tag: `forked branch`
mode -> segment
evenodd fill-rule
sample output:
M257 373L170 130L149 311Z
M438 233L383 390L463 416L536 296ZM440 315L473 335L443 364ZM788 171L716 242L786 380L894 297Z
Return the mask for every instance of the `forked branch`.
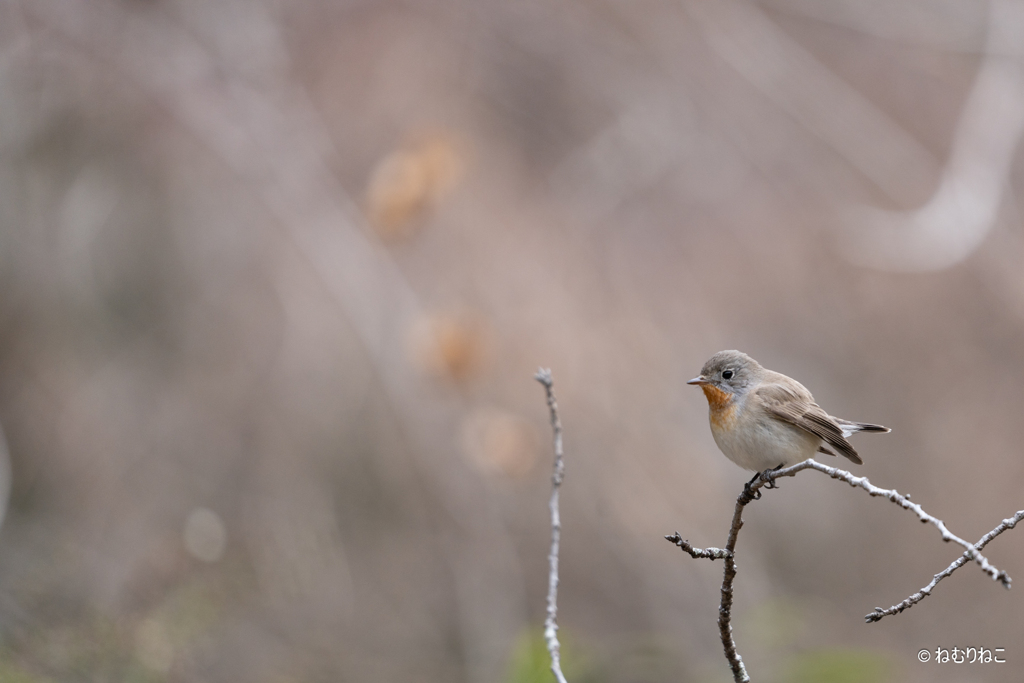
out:
M886 616L899 613L919 602L929 595L938 583L972 559L970 552L965 552L947 568L934 576L931 582L920 590L903 601L887 609L876 607L874 611L865 616L866 623L874 623ZM993 539L1008 529L1012 529L1016 524L1024 518L1024 509L1016 513L1013 517L1006 519L999 525L980 539L973 547L975 551L979 551ZM1007 575L1005 586L1010 587L1009 579Z
M903 508L914 512L922 523L930 523L938 529L943 540L956 543L966 549L963 555L943 571L933 577L932 582L902 602L887 609L877 608L864 618L869 624L889 615L899 613L919 602L930 593L938 583L968 562L974 562L988 575L1009 590L1012 578L1005 572L996 568L979 552L994 538L1024 519L1024 510L1005 520L976 543L972 544L953 534L947 529L943 521L925 512L921 506L910 501L908 496L872 485L866 477L858 477L847 471L827 466L811 459L772 473L772 479L794 476L802 470L813 469L866 491L872 496L883 497ZM759 478L744 488L737 500L728 540L725 549L712 548L702 549L694 547L677 533L665 537L692 557L699 559L725 559L725 565L719 613L719 628L725 654L737 683L746 683L750 680L732 637L731 614L734 581L736 576L735 553L736 537L742 525L742 511L746 505L760 497L757 490L767 483Z
M759 480L744 487L743 491L737 499L729 535L725 549L711 548L703 549L695 548L680 537L678 533L664 537L695 558L718 559L725 560L718 625L725 655L728 661L736 683L748 683L750 679L732 636L731 613L733 598L733 584L736 576L735 549L739 531L743 524L742 513L745 506L757 498L756 492L765 482Z
M875 486L865 477L858 477L847 471L825 465L811 459L774 472L768 481L797 475L802 470L812 469L866 491L871 496L885 498L902 508L912 511L922 523L932 524L939 532L943 541L956 543L965 549L964 553L946 569L935 575L929 584L902 602L887 609L877 608L864 618L871 624L886 616L899 613L918 603L930 594L938 583L968 562L976 563L988 576L1009 590L1012 580L1006 572L995 567L980 552L989 542L1024 519L1024 509L1004 520L976 543L970 543L950 532L943 521L927 513L919 504L911 502L909 496ZM746 486L737 499L729 534L725 548L695 548L678 533L664 537L695 559L725 560L718 624L724 651L736 683L748 683L750 679L732 636L731 615L734 583L736 575L735 550L739 531L743 526L742 513L747 504L761 497L760 491L768 482L760 477ZM557 619L558 557L561 527L559 512L559 491L564 475L562 433L550 370L540 369L534 377L545 387L554 439L554 466L550 504L552 536L549 557L549 585L544 636L551 659L551 669L558 683L567 683L560 666L560 646L557 636Z

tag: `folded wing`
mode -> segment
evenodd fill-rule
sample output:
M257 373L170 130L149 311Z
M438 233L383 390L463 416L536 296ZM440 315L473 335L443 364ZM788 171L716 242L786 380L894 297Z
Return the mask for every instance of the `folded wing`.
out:
M794 425L822 439L830 448L822 447L820 451L834 455L840 454L857 464L862 464L862 459L845 437L860 429L848 430L854 423L847 423L842 426L815 403L807 391L802 392L777 384L765 384L753 391L753 397L761 403L767 412L777 418ZM879 427L876 425L862 425L866 427Z

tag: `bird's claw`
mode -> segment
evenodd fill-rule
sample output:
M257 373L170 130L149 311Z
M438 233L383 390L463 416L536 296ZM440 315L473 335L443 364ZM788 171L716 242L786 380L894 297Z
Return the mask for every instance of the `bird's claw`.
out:
M753 500L758 500L762 497L760 489L752 491L751 489L754 483L758 481L762 481L764 489L775 489L779 488L775 480L775 473L784 466L781 464L776 467L767 469L754 475L745 485L744 489L748 496Z
M764 484L764 488L769 489L779 489L775 479L775 473L784 466L781 464L773 468L767 469L757 475L754 479L760 479Z
M744 489L745 494L752 500L759 500L762 495L760 490L756 490L752 491L751 488L752 482L746 482Z

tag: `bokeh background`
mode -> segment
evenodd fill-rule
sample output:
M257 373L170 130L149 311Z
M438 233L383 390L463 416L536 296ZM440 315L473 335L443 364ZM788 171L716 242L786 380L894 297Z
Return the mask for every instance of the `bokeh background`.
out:
M716 350L735 347L804 382L830 413L892 426L893 434L856 439L866 464L853 471L906 493L972 541L1023 506L1020 434L1024 369L1024 156L1024 4L1016 0L763 0L329 2L325 0L0 0L0 494L0 681L527 682L550 680L538 634L544 613L551 445L537 366L552 367L566 433L560 621L572 683L729 681L716 626L721 564L689 559L661 538L676 530L698 546L723 546L735 497L747 476L715 449L701 392L684 384ZM1024 599L966 566L911 611L866 626L863 615L906 598L960 554L906 511L809 471L750 506L739 547L735 638L755 681L1017 681L1024 669ZM918 650L957 647L1003 648L1006 664L919 664ZM992 562L1024 582L1024 531L1010 531L987 549Z

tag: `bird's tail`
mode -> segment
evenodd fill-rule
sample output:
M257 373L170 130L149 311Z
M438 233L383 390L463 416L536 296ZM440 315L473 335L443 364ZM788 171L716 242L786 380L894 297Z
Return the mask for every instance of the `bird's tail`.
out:
M837 418L833 418L842 430L843 437L846 438L857 432L874 432L887 433L892 430L884 426L868 423L862 423L849 421Z

